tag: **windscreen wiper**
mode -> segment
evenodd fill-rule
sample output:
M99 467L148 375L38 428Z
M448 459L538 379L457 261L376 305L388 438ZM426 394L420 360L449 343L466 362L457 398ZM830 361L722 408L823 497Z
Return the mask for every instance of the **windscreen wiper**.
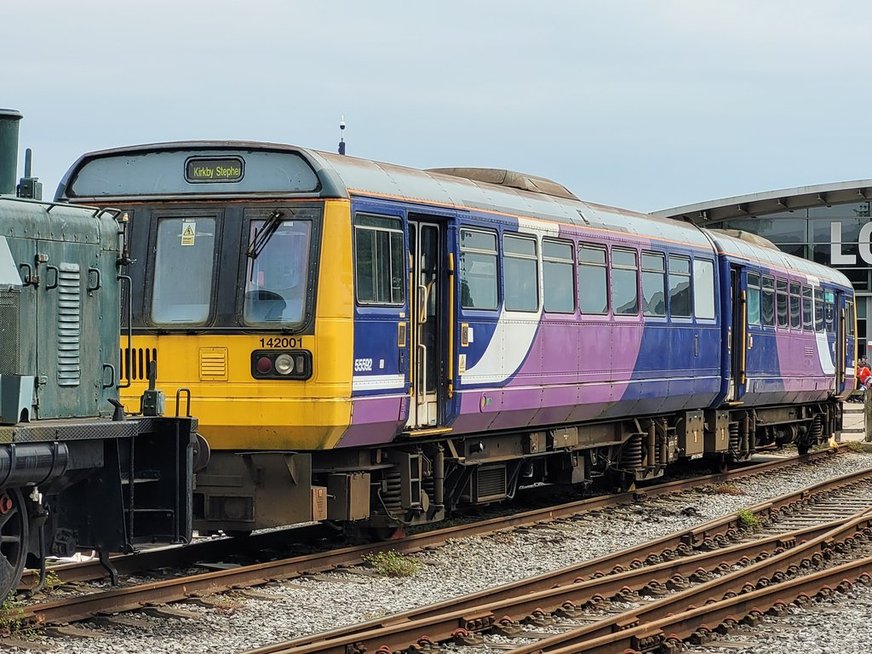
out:
M259 256L278 228L281 222L281 218L284 214L282 211L274 210L269 216L262 227L256 231L246 253L248 257L254 260Z

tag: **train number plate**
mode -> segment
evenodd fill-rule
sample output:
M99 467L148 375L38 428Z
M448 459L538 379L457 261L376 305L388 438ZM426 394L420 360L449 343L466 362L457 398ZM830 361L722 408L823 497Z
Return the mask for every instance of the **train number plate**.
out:
M264 337L259 339L260 345L263 348L297 349L303 347L303 339L298 337Z

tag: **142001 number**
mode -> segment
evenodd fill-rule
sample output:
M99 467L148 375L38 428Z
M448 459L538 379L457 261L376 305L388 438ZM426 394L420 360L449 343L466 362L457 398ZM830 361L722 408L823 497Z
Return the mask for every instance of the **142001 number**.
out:
M260 341L261 347L270 348L302 348L302 338L286 337L270 337L268 338L261 338Z

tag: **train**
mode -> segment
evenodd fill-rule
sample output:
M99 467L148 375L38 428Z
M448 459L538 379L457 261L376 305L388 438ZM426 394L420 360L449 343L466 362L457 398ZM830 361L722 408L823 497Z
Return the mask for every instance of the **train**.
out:
M129 552L147 543L186 543L192 538L193 472L198 445L196 420L188 415L168 417L158 411L162 394L154 388L144 394L150 406L139 418L127 415L119 401L117 356L121 314L119 269L126 257L126 228L121 211L41 201L20 195L40 197L39 182L29 174L16 186L19 111L0 109L0 372L0 600L15 590L26 566L40 568L40 585L45 582L45 564L48 557L68 557L80 550L94 550L111 573L110 552Z
M122 399L134 411L153 363L161 384L191 388L201 431L212 449L208 465L195 476L194 525L200 531L242 534L266 527L323 520L385 537L404 527L441 521L459 508L512 499L519 490L551 484L583 490L594 484L624 487L661 476L674 463L705 457L722 466L763 449L795 444L801 453L839 432L843 400L853 387L856 327L852 285L842 273L779 251L771 243L747 233L721 231L582 200L563 185L544 178L500 169L461 168L417 169L283 144L239 141L188 141L123 147L87 153L70 166L54 200L117 208L130 219L132 311L123 327L118 361L130 387Z

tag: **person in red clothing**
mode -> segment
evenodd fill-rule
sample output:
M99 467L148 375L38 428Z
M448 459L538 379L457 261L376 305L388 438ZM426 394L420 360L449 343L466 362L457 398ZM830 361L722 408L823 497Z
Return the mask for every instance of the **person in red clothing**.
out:
M860 366L857 373L857 378L860 386L865 389L869 387L870 383L870 378L872 378L872 373L864 357L859 362Z

